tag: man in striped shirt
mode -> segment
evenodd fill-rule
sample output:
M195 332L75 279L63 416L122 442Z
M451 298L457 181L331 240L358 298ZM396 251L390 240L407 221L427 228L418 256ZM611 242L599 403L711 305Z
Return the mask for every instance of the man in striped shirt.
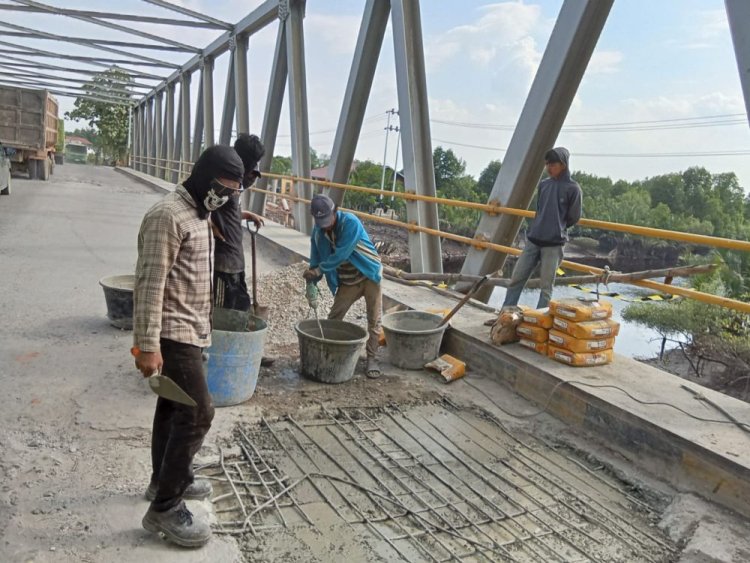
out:
M146 378L158 371L174 380L198 405L192 407L159 397L156 404L151 441L152 473L146 496L151 504L142 522L144 528L155 533L162 533L172 542L185 547L196 547L207 543L211 534L208 522L193 517L182 499L204 499L212 493L209 481L193 480L192 461L211 425L214 409L207 387L201 348L211 345L211 328L212 234L207 220L210 213L228 201L232 190L239 190L243 174L243 163L232 147L213 146L203 152L188 178L149 210L144 217L138 237L138 257L135 276L133 341L137 367Z
M352 305L361 297L365 298L369 338L366 345L367 363L365 374L372 379L382 376L376 357L379 344L382 308L382 297L381 288L382 266L380 258L361 222L355 215L339 210L333 201L326 195L318 194L312 197L311 210L315 223L311 239L310 267L303 274L305 280L317 283L324 275L331 291L334 295L334 301L328 319L342 320Z

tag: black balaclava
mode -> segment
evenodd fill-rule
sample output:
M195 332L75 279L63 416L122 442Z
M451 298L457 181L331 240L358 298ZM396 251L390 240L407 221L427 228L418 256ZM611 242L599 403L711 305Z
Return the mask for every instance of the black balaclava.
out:
M193 167L191 175L184 181L183 185L196 203L201 218L206 218L210 212L205 206L204 201L212 187L212 181L221 177L242 182L244 169L242 161L236 151L231 147L217 145L208 148L200 156Z
M259 161L265 152L265 148L262 142L258 136L242 133L238 137L234 144L234 148L242 160L244 167L244 174L243 187L248 188L252 185L256 178L262 176L257 169Z

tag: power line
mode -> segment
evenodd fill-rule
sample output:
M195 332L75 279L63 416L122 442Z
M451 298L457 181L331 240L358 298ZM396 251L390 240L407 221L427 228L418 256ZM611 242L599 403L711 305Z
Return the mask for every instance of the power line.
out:
M575 156L615 158L650 158L691 157L737 156L743 156L750 155L750 149L745 150L728 150L714 151L692 152L658 153L585 153L576 151ZM444 143L450 145L501 152L505 152L508 150L503 148L477 145L462 143L448 140L433 138L433 142Z
M603 123L585 124L572 124L562 129L566 132L595 133L638 131L683 129L728 126L746 124L746 115L741 114L724 114L641 121ZM515 131L515 126L511 125L480 123L437 119L431 119L431 122L441 124L467 128L506 131Z

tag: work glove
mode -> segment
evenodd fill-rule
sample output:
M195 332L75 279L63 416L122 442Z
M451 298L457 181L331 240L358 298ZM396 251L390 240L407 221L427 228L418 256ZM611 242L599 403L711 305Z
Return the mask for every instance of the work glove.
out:
M313 269L308 269L303 272L302 277L308 282L313 282L320 278L321 274L319 268L311 268Z

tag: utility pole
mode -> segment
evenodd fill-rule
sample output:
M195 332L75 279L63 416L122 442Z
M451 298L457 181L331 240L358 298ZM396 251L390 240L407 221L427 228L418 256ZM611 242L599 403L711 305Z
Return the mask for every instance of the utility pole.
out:
M392 193L395 192L396 187L397 173L399 155L400 141L400 129L397 125L394 130L398 133L397 138L397 142L395 160L393 177L392 188ZM394 199L394 195L392 195L390 199L391 199L391 206Z
M380 188L381 192L384 188L385 183L386 165L387 156L388 138L390 131L395 130L390 124L391 116L398 115L398 110L392 108L386 112L387 116L387 124L385 128L386 132L384 154L383 162L382 167L381 184ZM382 193L378 197L378 201L382 201Z

